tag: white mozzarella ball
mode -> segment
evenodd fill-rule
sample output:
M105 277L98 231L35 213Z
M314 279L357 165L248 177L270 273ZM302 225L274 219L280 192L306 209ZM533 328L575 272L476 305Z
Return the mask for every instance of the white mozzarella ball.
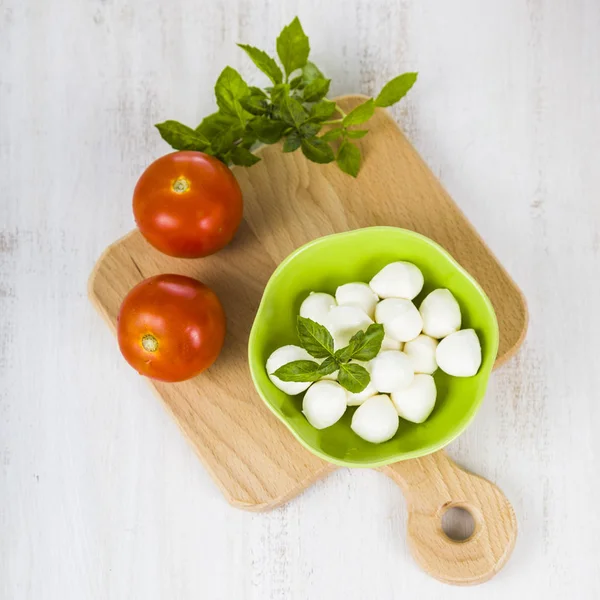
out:
M386 266L374 276L369 285L376 294L381 298L403 298L411 300L417 296L423 288L424 278L420 269L413 264L408 262L399 261L391 263Z
M342 386L335 382L324 380L320 380L313 384L307 391L303 400L303 412L310 424L317 429L324 429L336 423L344 415L347 405L347 392Z
M470 377L476 375L481 365L482 359L480 340L473 329L466 329L450 334L439 342L436 352L436 358L439 368L447 374L458 377Z
M288 363L300 360L315 360L306 350L298 346L292 345L287 345L276 350L271 354L266 363L266 369L269 376L274 385L282 391L290 395L296 395L306 390L310 386L310 382L285 382L272 374L280 367Z
M392 438L395 434L399 425L399 420L397 412L389 397L385 395L377 395L369 398L360 406L356 410L352 418L351 427L354 432L366 441L373 443L382 443Z
M359 406L363 404L367 399L378 394L378 392L374 385L371 380L366 387L362 392L355 393L347 392L347 406Z
M403 342L398 341L386 335L385 335L383 339L381 347L381 351L387 350L391 350L402 351L404 346Z
M404 352L408 355L412 362L415 373L433 374L437 368L436 355L436 349L438 344L437 340L421 333L417 338L406 343L404 347Z
M426 296L421 304L420 311L423 321L423 332L433 338L441 339L450 334L459 330L461 326L461 315L460 306L452 294L448 289L436 289Z
M400 417L414 423L422 423L429 417L435 405L437 392L434 379L431 375L425 374L417 374L409 387L403 390L392 393L392 400Z
M367 283L349 283L339 286L336 291L335 298L339 306L353 306L363 310L370 318L373 318L376 304L380 300Z
M310 319L320 324L324 325L328 314L331 308L336 306L336 299L331 295L326 293L316 292L318 293L313 292L302 302L300 309L300 316Z
M421 315L414 305L410 300L395 298L388 298L378 303L375 313L375 320L379 323L383 324L386 335L396 340L403 342L409 341L415 338L421 333L423 325Z
M334 306L329 312L326 321L324 325L330 332L334 339L334 344L336 350L347 346L352 336L359 331L367 329L369 325L373 323L372 319L361 309L353 306Z
M377 391L384 393L390 393L407 387L411 384L414 377L414 372L411 361L407 355L402 352L396 351L384 351L377 355L370 363L371 380Z

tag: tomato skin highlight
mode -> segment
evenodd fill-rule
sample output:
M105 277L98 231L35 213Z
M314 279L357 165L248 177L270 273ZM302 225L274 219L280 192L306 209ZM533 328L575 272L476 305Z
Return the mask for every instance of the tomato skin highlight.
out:
M128 363L142 375L161 381L170 382L184 381L197 375L212 365L217 358L223 346L226 328L225 312L217 296L208 286L192 278L180 275L162 274L142 281L129 292L123 301L118 316L117 327L118 341L121 352Z
M133 197L133 210L136 223L141 233L150 244L160 251L168 255L181 258L198 258L210 255L227 245L233 238L240 224L243 214L243 201L240 187L231 170L219 160L202 152L188 151L179 151L165 155L149 165L137 182Z

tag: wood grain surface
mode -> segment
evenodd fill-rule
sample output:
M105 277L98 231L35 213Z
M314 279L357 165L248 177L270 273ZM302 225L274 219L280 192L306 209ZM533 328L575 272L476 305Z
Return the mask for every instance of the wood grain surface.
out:
M195 277L210 286L222 301L227 317L227 333L224 348L217 362L203 374L191 380L175 384L148 381L155 390L230 503L236 507L251 510L265 510L279 505L298 494L310 484L331 471L333 467L306 451L264 405L254 389L247 363L247 347L250 330L265 286L276 265L264 251L254 235L244 223L234 243L218 254L201 260L174 259L154 250L136 230L108 248L98 262L90 278L89 291L91 300L114 331L120 305L127 292L144 278L161 273L175 273Z
M154 251L137 231L111 246L100 258L90 278L89 297L114 330L123 296L142 279L160 273L179 273L195 277L211 286L221 299L228 315L228 336L221 356L214 367L192 380L177 384L150 382L232 505L251 510L266 510L280 505L332 470L332 466L311 455L294 440L290 432L268 412L255 390L247 366L248 335L266 282L277 264L298 246L317 236L369 225L410 226L460 254L464 268L479 275L479 282L495 301L502 341L499 363L514 353L524 336L528 314L519 291L413 149L386 110L378 109L371 122L367 142L360 145L365 159L359 179L352 179L337 170L335 165L323 166L307 161L301 153L285 155L277 145L261 151L260 168L234 170L249 201L249 224L227 250L204 260L177 260ZM503 527L504 515L493 500L500 492L492 486L476 488L477 477L470 489L477 489L478 519L486 533L462 545L449 543L438 522L428 528L409 527L408 534L422 568L444 582L477 583L489 579L504 564L514 544L516 522L510 504L502 498L512 517L509 538L492 536ZM436 515L445 504L464 502L464 491L453 484L457 470L432 469L431 491L441 486L449 492L444 496L412 494L410 482L422 473L422 461L408 461L403 466L403 488L411 495L409 517L435 504ZM363 99L350 95L337 101L347 113ZM441 546L445 549L445 561L420 549ZM480 552L482 544L495 546L497 553ZM465 560L466 547L478 557ZM424 507L418 504L426 496L430 500ZM453 551L456 573L451 571ZM471 476L463 473L465 484Z
M5 0L0 3L0 592L1 600L164 600L195 598L215 600L395 599L594 599L600 596L600 573L597 567L600 425L595 331L599 331L600 267L600 174L596 160L600 126L600 4L595 0L507 0L503 2L388 0L226 0L210 3L193 0ZM419 70L418 84L392 113L404 133L526 295L531 319L526 341L517 355L492 374L485 401L471 427L446 450L455 462L494 481L511 500L519 523L519 538L509 563L484 587L461 589L440 584L414 565L407 538L407 508L397 484L376 471L339 469L278 510L256 513L231 509L166 410L115 351L115 339L86 299L89 273L105 247L134 228L129 197L141 170L168 149L150 125L173 117L193 126L214 109L212 85L227 63L255 85L266 83L235 42L250 43L273 53L276 33L298 13L311 39L311 56L332 80L332 94L375 93L397 72Z
M483 583L495 575L505 564L513 550L517 534L517 521L512 505L495 485L458 467L444 452L438 452L422 458L393 464L380 469L402 487L407 503L408 518L407 529L408 541L414 558L423 569L441 581L456 585L470 585ZM442 528L442 518L445 512L455 506L468 512L474 520L474 531L466 539L454 540L447 536Z

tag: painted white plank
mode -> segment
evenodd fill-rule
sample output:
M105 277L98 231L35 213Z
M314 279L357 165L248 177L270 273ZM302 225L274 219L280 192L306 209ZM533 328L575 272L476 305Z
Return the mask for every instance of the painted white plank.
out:
M3 0L0 5L0 592L1 600L209 598L213 599L396 598L561 597L593 598L600 595L597 541L600 523L594 500L600 492L596 344L600 295L600 171L596 168L600 121L600 5L594 0L508 0L504 2L387 0L274 1L112 0ZM128 196L146 163L166 150L150 124L171 117L193 124L213 108L212 84L227 63L259 82L236 40L273 50L276 33L297 13L311 37L313 57L334 80L332 92L376 92L393 74L416 68L420 81L403 105L393 111L421 153L527 294L532 326L522 353L493 376L487 399L474 424L449 450L462 464L498 483L515 505L521 531L512 561L486 588L462 590L441 585L418 570L407 552L402 495L389 480L373 472L341 470L280 510L255 516L230 509L162 408L118 356L113 339L85 300L86 277L102 249L133 226Z

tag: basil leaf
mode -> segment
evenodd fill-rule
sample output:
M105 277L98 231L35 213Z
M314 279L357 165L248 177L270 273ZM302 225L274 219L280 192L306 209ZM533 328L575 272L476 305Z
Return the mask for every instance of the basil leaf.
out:
M409 72L398 76L391 80L384 86L375 100L375 104L380 107L387 107L393 105L405 96L408 91L412 88L417 79L418 73L414 72Z
M342 128L334 128L327 132L321 136L320 137L322 140L328 142L333 141L341 137L344 131Z
M230 158L234 165L245 166L251 166L255 164L260 161L259 157L255 155L247 149L241 146L237 146L231 151Z
M303 137L313 137L321 130L322 126L321 124L306 122L300 126L299 131Z
M351 176L356 177L360 168L361 156L359 148L351 142L345 141L340 145L336 159L336 161L340 169Z
M323 74L313 62L307 61L302 71L302 79L305 85L307 85L311 83L318 78L324 78Z
M262 50L252 46L238 43L237 45L245 51L257 67L264 73L265 73L274 84L281 83L283 78L281 70L273 58L272 58Z
M350 363L346 364L341 364L338 377L338 382L346 389L352 393L357 393L361 392L366 388L370 381L370 376L368 372L365 368L357 364Z
M304 88L303 97L306 102L315 102L323 98L328 93L331 81L330 79L320 78L316 78Z
M290 89L290 85L286 83L282 83L280 84L276 84L270 91L271 98L274 103L281 103L289 95Z
M303 77L300 75L291 80L289 84L292 90L297 89L302 89L304 86Z
M258 138L256 134L252 130L247 129L243 134L241 141L239 146L247 149L251 149L256 142Z
M311 107L310 112L310 118L319 121L324 121L331 117L336 111L336 106L335 102L324 99L318 102Z
M220 156L233 148L235 142L241 138L244 130L238 127L233 127L225 131L211 142L211 148L216 155Z
M329 375L333 373L339 369L336 359L333 357L327 357L321 364L319 368L319 372L322 377Z
M235 115L243 122L245 119L244 111L241 105L240 101L249 94L249 88L237 71L231 67L227 66L220 74L215 85L215 93L217 104L222 112L228 114Z
M316 362L308 360L299 360L285 364L278 369L272 374L274 375L283 381L292 382L311 382L316 381L322 377L320 370L320 365Z
M287 123L297 128L298 127L307 120L308 116L307 112L299 101L289 96L285 96L282 100L280 108L282 119Z
M284 132L287 127L286 123L279 121L274 121L266 117L257 117L250 122L249 126L255 133L258 139L262 142L268 144L274 144L282 138Z
M310 49L309 41L303 30L298 17L295 17L293 21L283 29L276 42L277 53L287 76L295 70L306 65Z
M237 117L221 113L222 112L216 112L204 118L195 131L202 134L210 140L212 140L234 127L239 127L239 121Z
M176 150L205 150L210 145L210 141L201 133L176 121L169 120L155 125L163 139Z
M329 163L335 160L335 157L333 151L328 143L317 137L303 138L301 144L303 154L310 160L317 163L324 164Z
M268 104L266 99L260 96L251 94L241 99L240 102L241 105L245 110L253 115L265 115L268 111Z
M351 347L352 354L351 358L356 360L367 361L374 359L380 351L384 336L384 329L383 325L374 323L370 325L365 331L360 331L352 337L349 343L349 347Z
M369 120L373 116L375 108L374 100L371 98L362 104L353 109L353 110L344 117L343 121L343 125L347 127L351 125L355 125L363 123Z
M332 336L326 328L310 319L298 316L297 321L297 331L301 346L312 356L316 358L326 358L334 355L334 344Z
M284 142L283 147L283 152L285 153L292 152L296 150L300 147L302 140L301 136L298 131L294 131L287 136Z
M350 343L349 345L336 351L334 356L336 361L340 364L349 362L352 359L353 349ZM361 333L363 332L358 332Z
M362 130L359 129L355 130L348 130L346 133L347 137L351 139L359 139L365 136L368 132L368 130Z
M255 86L250 86L249 89L251 94L255 96L259 96L264 98L268 98L267 94L262 89Z

